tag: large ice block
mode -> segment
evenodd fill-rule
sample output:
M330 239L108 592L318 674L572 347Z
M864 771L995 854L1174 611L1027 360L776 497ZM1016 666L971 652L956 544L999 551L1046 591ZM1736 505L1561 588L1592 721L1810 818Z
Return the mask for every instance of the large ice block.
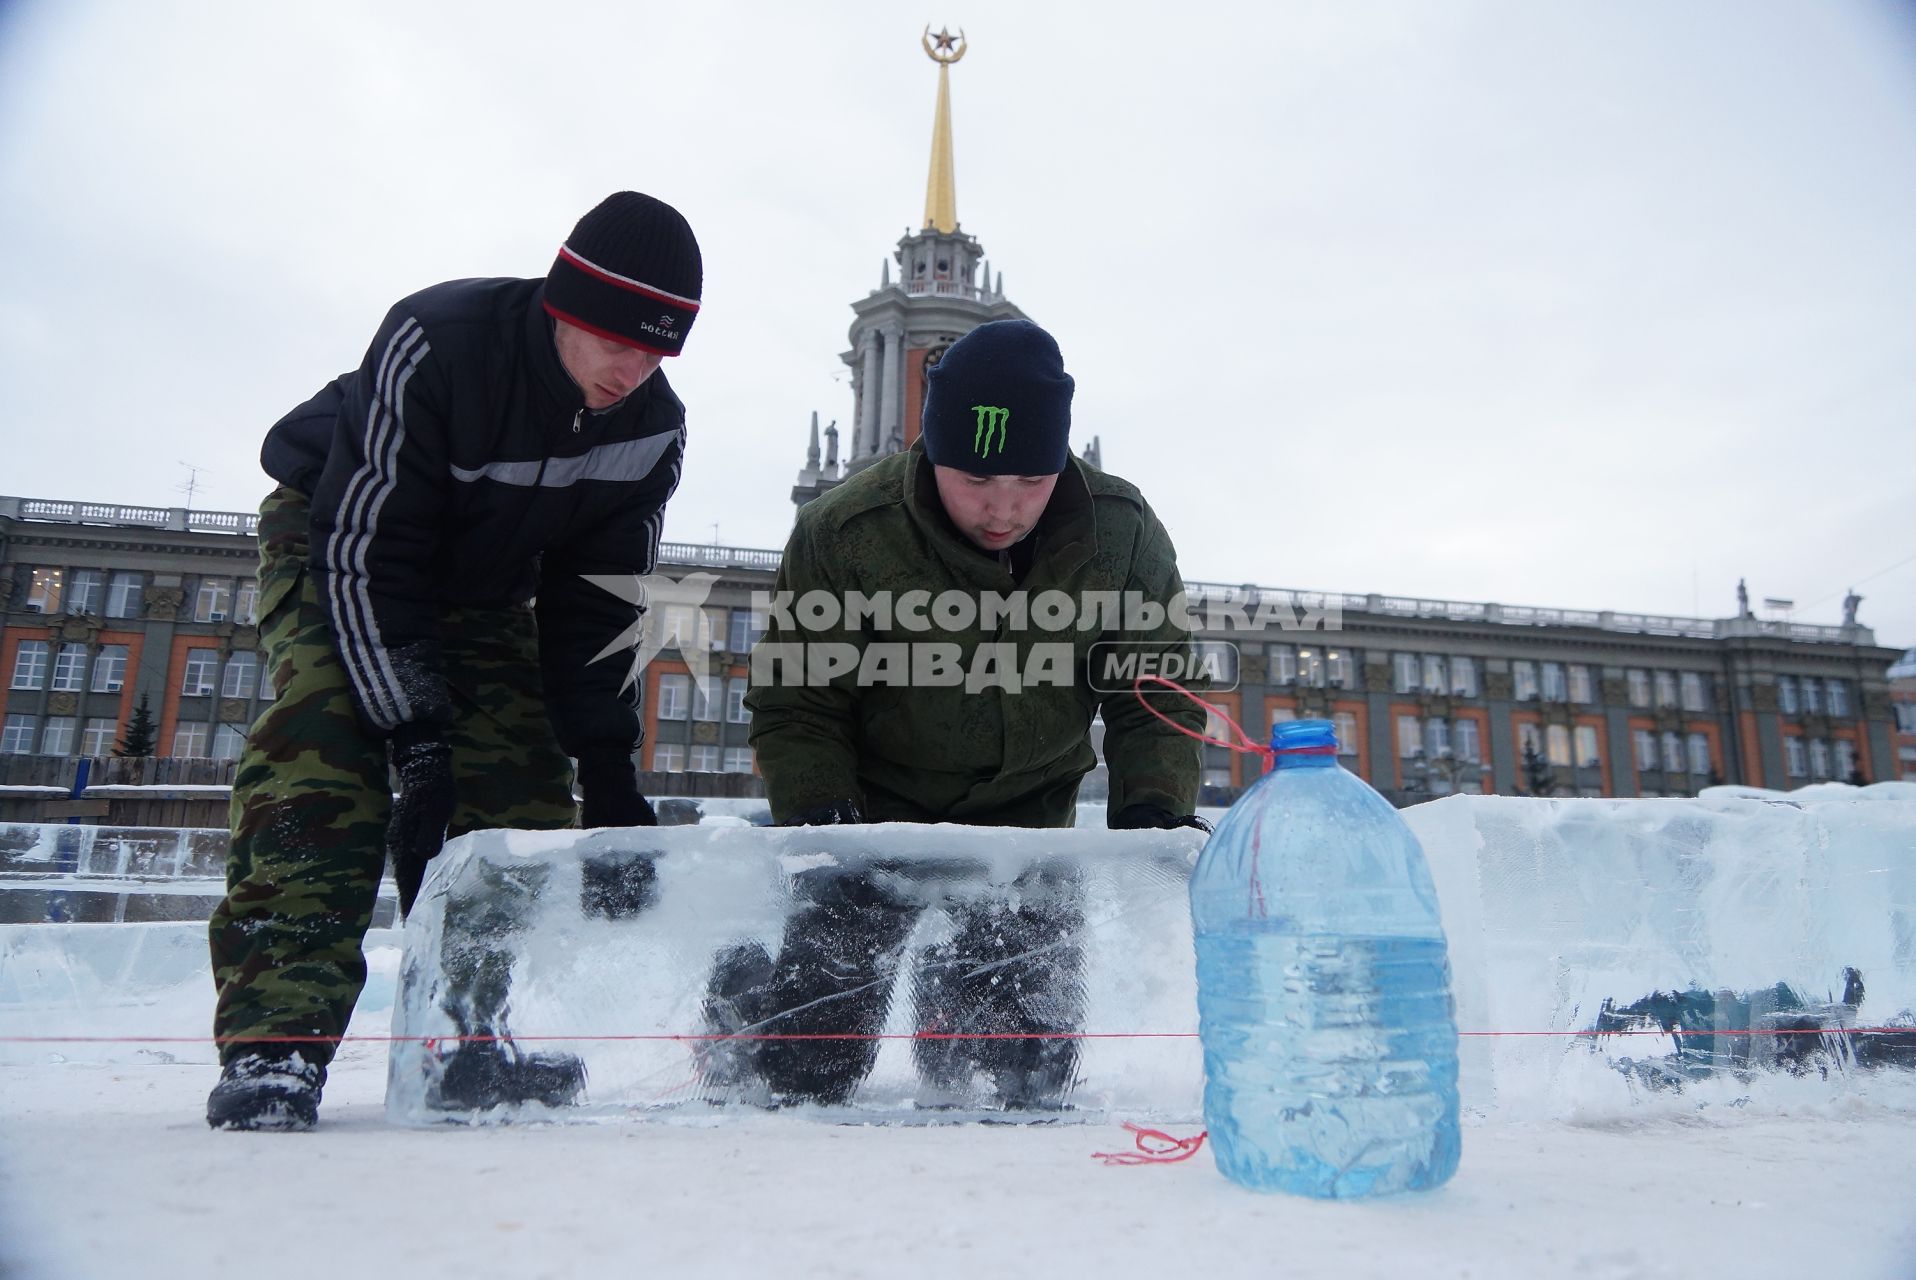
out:
M1117 832L904 825L769 829L741 825L546 833L481 832L452 843L434 864L406 933L388 1098L391 1116L413 1122L513 1113L568 1117L670 1111L698 1115L732 1103L846 1110L874 1118L1123 1114L1198 1115L1201 1057L1191 1037L1194 985L1185 880L1203 839L1198 832Z
M720 1114L726 1106L773 1105L869 1120L1111 1116L1197 1120L1201 1088L1186 880L1202 839L1195 833L893 826L785 829L710 824L650 830L476 834L447 846L406 929L388 1109L400 1121ZM1463 1050L1463 1102L1473 1112L1564 1114L1605 1098L1630 1106L1653 1062L1721 1069L1734 1085L1811 1065L1835 1087L1857 1072L1856 1043L1894 1049L1897 1036L1845 1037L1856 1028L1901 1026L1916 998L1916 787L1883 784L1772 795L1717 792L1692 800L1560 800L1459 796L1404 811L1429 856L1448 932ZM1788 1041L1714 1034L1789 1015L1832 1032ZM1664 1036L1647 1014L1661 992L1690 1018L1705 1007L1714 1023ZM1887 1048L1862 1063L1897 1065Z

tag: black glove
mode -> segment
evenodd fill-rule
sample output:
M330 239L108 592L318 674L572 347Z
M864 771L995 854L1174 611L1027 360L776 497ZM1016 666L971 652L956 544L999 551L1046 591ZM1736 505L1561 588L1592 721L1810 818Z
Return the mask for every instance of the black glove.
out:
M402 916L409 913L422 882L427 863L440 853L456 802L450 746L440 729L405 723L396 730L388 742L389 761L399 783L386 834L387 853L392 864Z
M855 800L843 799L812 807L797 814L779 825L789 827L852 824L860 824L866 821Z
M656 812L639 791L632 754L623 748L582 751L578 761L578 781L582 791L581 826L586 828L658 826Z
M1178 816L1159 806L1148 804L1135 804L1126 807L1108 821L1108 829L1162 829L1193 828L1208 834L1213 831L1212 823L1194 814Z

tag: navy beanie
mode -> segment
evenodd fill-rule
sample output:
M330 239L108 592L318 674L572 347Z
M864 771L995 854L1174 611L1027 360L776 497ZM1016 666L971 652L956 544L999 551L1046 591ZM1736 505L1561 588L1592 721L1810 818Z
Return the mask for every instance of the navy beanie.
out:
M927 455L932 463L975 474L1036 476L1060 474L1069 463L1070 408L1075 381L1065 372L1059 347L1049 333L1028 320L1004 320L978 326L952 345L928 374L921 428Z
M599 336L666 356L677 356L698 310L702 284L702 258L688 221L670 205L641 193L626 191L612 195L585 214L562 246L546 280L543 303L548 314Z

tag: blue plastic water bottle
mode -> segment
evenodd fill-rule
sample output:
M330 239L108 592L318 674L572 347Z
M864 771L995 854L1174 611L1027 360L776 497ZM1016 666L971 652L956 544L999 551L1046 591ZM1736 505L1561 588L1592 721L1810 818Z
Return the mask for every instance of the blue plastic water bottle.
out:
M1432 878L1418 842L1384 797L1338 765L1333 727L1325 720L1281 722L1272 734L1276 765L1231 807L1205 846L1191 880L1201 1034L1206 1070L1205 1115L1218 1167L1230 1179L1250 1189L1344 1199L1435 1187L1453 1175L1460 1157L1457 1045L1446 945Z

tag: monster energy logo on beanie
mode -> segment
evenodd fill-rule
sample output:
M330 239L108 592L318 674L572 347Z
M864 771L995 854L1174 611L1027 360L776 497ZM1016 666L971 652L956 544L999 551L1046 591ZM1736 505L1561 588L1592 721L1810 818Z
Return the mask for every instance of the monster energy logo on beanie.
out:
M982 324L954 343L927 373L922 429L927 457L934 463L975 474L1040 476L1058 474L1069 462L1070 408L1075 382L1065 371L1057 343L1044 329L1024 319ZM1014 419L1020 426L1014 437L1008 427Z
M1006 433L1010 414L1007 408L985 405L972 406L977 415L977 424L974 434L973 451L981 458L988 457L995 437L999 453L1003 452Z

